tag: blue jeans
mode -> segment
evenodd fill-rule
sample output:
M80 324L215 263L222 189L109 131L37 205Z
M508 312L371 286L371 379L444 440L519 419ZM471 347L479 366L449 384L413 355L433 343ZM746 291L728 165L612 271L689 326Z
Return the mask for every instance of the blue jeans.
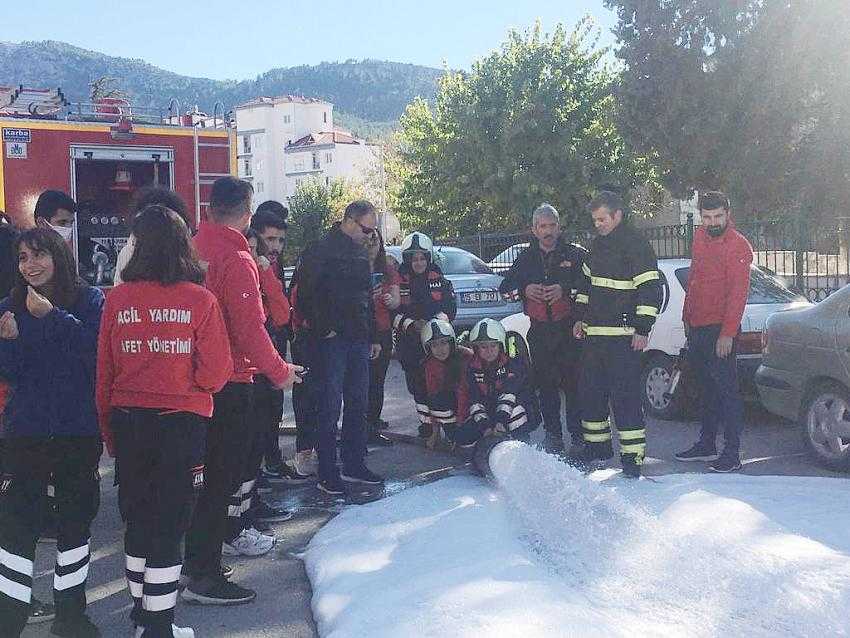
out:
M320 481L337 480L339 475L336 460L336 431L341 409L344 401L341 455L344 469L354 471L363 467L366 448L366 414L370 376L370 343L353 341L338 335L327 339L317 339L314 362L315 374L313 385L318 427L317 446L319 465L319 477Z
M723 455L738 458L740 454L740 436L743 429L743 404L740 394L738 380L735 341L731 353L724 359L717 358L715 350L721 327L717 325L695 328L691 328L688 339L688 355L687 360L700 393L701 421L700 442L715 447L717 434L722 431L725 441Z

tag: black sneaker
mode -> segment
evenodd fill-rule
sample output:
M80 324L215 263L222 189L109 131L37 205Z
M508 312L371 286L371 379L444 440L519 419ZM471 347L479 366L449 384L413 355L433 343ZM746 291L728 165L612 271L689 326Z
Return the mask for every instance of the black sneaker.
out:
M687 450L674 455L675 459L683 462L706 461L712 461L717 460L718 456L715 446L702 442L698 442Z
M333 496L340 496L346 494L346 489L344 484L338 476L329 480L322 480L318 482L317 487L320 491Z
M54 620L51 630L52 635L70 638L100 638L102 633L85 614L69 619Z
M207 586L199 586L199 583L190 583L180 595L183 600L191 604L228 606L249 603L256 599L256 592L250 589L245 588L220 577Z
M622 473L624 477L631 479L636 479L640 478L641 474L641 466L631 461L626 460L622 460Z
M292 512L281 508L274 507L260 500L259 500L255 506L251 508L249 516L252 520L263 523L276 523L285 521L291 519L293 516Z
M383 483L384 479L364 466L351 471L343 471L341 474L341 478L346 481L374 485L378 485Z
M383 446L391 446L395 443L391 439L386 436L379 431L373 430L372 434L368 438L368 444Z
M50 621L54 619L56 614L54 604L43 602L33 596L31 600L30 612L27 620L27 624L37 624Z
M278 467L268 468L261 470L261 477L266 479L269 483L278 483L297 484L307 482L311 480L310 476L299 473L295 468L285 463Z
M719 473L729 473L737 471L742 468L742 464L739 458L731 456L723 456L710 466L711 471Z

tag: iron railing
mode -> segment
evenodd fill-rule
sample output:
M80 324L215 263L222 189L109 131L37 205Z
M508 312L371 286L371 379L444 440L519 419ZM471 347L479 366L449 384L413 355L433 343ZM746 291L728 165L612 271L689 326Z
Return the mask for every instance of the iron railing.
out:
M738 230L748 238L754 249L754 263L781 279L790 287L814 302L819 301L850 282L850 218L839 218L829 224L808 224L799 217L778 220L749 222L738 225ZM497 272L506 271L529 240L530 233L482 233L477 235L438 239L437 244L455 246L469 251L488 263ZM695 226L693 218L689 215L687 223L640 229L660 258L690 258ZM591 231L566 232L568 240L588 247L594 236Z

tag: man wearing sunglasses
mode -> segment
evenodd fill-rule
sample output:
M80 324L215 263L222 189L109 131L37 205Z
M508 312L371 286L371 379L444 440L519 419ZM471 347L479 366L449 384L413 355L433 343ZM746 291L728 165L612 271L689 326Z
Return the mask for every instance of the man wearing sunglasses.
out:
M370 237L376 232L377 220L376 210L370 202L358 199L347 206L342 222L336 223L324 237L306 250L302 256L298 294L298 306L315 338L316 350L312 370L318 429L319 489L331 495L345 495L344 481L378 486L384 480L365 467L366 438L365 417L368 398L370 357L379 346L372 343L376 336L371 305L371 271L366 245ZM341 475L336 464L336 427L344 398L341 457L343 466Z

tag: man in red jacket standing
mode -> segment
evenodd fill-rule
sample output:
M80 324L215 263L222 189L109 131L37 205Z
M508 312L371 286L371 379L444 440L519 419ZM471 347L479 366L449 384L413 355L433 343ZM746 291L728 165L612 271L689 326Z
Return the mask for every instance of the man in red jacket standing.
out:
M740 437L743 427L743 408L738 386L736 352L735 344L748 295L753 251L747 239L733 227L728 196L719 192L702 193L699 202L702 224L694 236L692 259L683 311L683 319L688 337L688 361L701 394L701 431L699 441L689 449L674 456L679 461L715 461L711 467L714 472L732 472L741 468L740 453ZM725 438L723 451L718 458L716 439L721 428Z
M234 373L225 387L214 396L214 411L208 434L205 470L205 485L197 504L191 528L186 537L185 570L190 580L181 597L193 603L228 605L251 602L257 593L230 582L221 574L221 553L226 534L229 496L239 487L249 451L250 440L247 436L253 393L252 382L254 373L264 374L274 388L287 389L297 380L300 367L288 365L276 351L266 331L258 271L243 233L250 224L253 189L249 183L229 176L216 181L212 189L208 219L200 224L195 243L200 260L206 269L205 284L218 300L226 324L233 360Z

